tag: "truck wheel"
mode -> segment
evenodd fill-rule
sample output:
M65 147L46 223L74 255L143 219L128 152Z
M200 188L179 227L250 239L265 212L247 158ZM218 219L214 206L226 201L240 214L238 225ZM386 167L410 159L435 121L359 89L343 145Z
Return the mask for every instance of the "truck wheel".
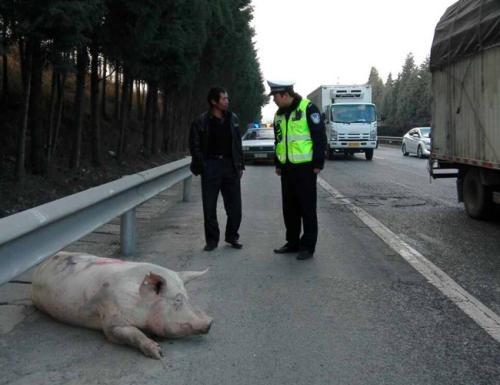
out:
M409 154L406 149L406 145L404 143L402 146L402 150L403 156L408 156Z
M487 219L491 213L493 206L491 189L489 187L482 184L479 171L475 169L471 169L466 174L463 183L463 199L465 208L469 216L476 219Z
M374 150L372 149L369 149L365 150L365 156L366 160L372 160L374 152Z

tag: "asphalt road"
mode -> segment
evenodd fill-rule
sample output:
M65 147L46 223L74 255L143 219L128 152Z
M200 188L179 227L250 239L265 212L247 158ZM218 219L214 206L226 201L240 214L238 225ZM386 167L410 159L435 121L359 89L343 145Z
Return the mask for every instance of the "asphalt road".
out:
M376 151L372 162L367 162L360 154L351 160L336 159L328 162L322 177L344 195L350 198L356 205L365 209L448 274L465 289L498 314L500 314L500 214L490 221L480 221L469 218L464 209L463 204L458 202L455 179L444 179L430 180L427 170L427 160L414 157L403 157L398 147L381 147Z
M139 252L133 259L155 262L175 270L211 268L208 274L188 287L192 299L216 319L208 336L160 342L166 354L162 361L147 359L134 349L107 343L101 333L64 325L33 309L12 331L0 336L0 384L263 384L267 385L282 384L408 384L417 385L500 384L500 344L488 334L390 248L345 207L320 187L318 204L320 235L314 260L298 261L292 256L274 255L271 249L284 243L279 182L271 165L248 166L243 179L244 218L241 230L242 251L222 245L212 253L204 252L199 180L194 180L192 201L171 206L164 214L141 224ZM404 158L393 148L380 148L371 163L358 156L354 160L329 160L321 178L382 222L499 314L499 260L500 226L498 222L478 222L468 219L456 200L453 182L448 180L429 183L423 159ZM225 223L222 204L219 211L220 222Z

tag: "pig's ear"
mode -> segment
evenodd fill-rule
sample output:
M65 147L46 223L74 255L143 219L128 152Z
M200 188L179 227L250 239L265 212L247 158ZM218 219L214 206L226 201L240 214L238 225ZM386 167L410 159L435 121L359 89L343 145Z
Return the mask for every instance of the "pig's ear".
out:
M184 284L186 284L191 281L203 275L208 272L209 269L208 268L203 271L184 271L178 272L179 277L183 280Z
M164 278L150 271L144 278L140 287L140 294L152 293L158 295L162 294L166 289L166 282Z

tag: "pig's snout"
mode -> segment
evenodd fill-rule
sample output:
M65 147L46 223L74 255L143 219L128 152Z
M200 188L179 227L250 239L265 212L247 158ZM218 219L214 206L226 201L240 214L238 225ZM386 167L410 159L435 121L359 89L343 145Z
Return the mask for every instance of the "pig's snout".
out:
M207 334L209 331L211 327L213 320L214 319L209 319L209 320L205 327L200 330L200 333L203 334Z

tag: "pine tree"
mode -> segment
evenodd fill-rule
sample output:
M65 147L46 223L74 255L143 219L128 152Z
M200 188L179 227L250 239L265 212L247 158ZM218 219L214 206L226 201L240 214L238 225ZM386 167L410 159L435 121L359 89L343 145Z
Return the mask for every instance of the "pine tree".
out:
M374 67L371 67L370 74L367 83L371 85L372 89L372 96L373 102L379 109L381 106L383 101L384 91L384 84L381 78L380 78L378 70Z

